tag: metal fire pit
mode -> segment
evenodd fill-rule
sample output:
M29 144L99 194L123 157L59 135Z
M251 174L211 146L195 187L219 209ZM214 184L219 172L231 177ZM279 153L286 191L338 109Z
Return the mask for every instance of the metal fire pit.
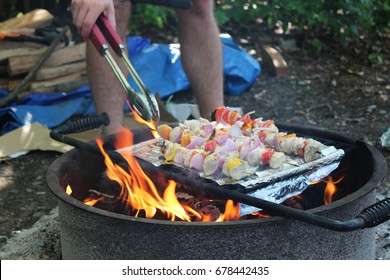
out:
M58 158L50 167L47 174L47 181L50 189L58 199L62 255L64 259L375 259L375 236L372 228L343 232L337 232L293 219L278 217L217 223L185 222L138 218L115 213L88 206L65 193L66 186L71 185L75 197L83 195L98 179L105 169L102 156L82 150L73 149ZM341 183L340 189L348 189L346 196L328 205L314 208L303 212L311 213L342 221L356 217L363 209L376 202L375 189L383 179L386 173L386 163L382 155L372 147L364 143L357 144L354 140L337 133L313 128L277 125L284 131L293 131L337 146L346 150L346 155L336 172L342 172L345 178ZM135 131L135 142L143 140L144 131ZM105 142L112 142L112 137L106 137Z

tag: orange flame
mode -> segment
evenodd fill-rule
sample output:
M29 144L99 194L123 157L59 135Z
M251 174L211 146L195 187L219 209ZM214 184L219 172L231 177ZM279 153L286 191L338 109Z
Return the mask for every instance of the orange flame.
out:
M106 172L109 179L118 183L121 189L120 193L118 197L121 202L125 203L128 208L135 211L135 217L139 216L141 212L144 212L146 218L153 218L156 214L158 210L173 222L176 218L191 222L191 216L195 216L199 220L203 222L211 221L210 217L201 215L189 206L180 204L176 196L176 182L170 180L164 191L162 198L153 182L144 172L130 150L120 154L128 162L128 169L126 170L122 167L114 163L105 151L103 147L103 140L99 137L96 142L104 157L104 160L107 168ZM220 215L217 221L219 222L223 221L236 220L240 219L239 205L228 199L225 208L225 213ZM133 145L133 133L124 127L121 132L117 134L115 146L118 149ZM154 137L159 138L160 136L156 128L154 121L147 122L140 117L136 111L132 110L134 118L137 122L148 126ZM83 201L86 205L93 206L99 201L104 201L104 197L97 198L89 197ZM71 189L69 185L69 189L71 194Z
M238 203L235 203L231 200L227 200L226 203L225 207L225 211L216 221L216 222L229 221L235 220L239 220L240 216L239 205Z
M255 212L250 215L257 218L268 218L272 217L271 215L260 212Z
M175 194L176 182L170 181L164 193L163 198L160 196L156 187L152 181L144 172L135 157L130 153L122 154L128 163L129 169L125 170L120 166L114 163L103 148L103 142L101 138L97 139L97 144L101 151L104 157L105 163L107 167L107 174L108 178L116 182L120 185L121 189L119 196L121 200L126 202L128 207L135 209L136 213L135 216L138 217L141 211L144 211L147 218L153 218L158 210L167 215L172 221L176 218L184 220L190 221L191 217L187 213L178 201ZM132 145L133 141L133 135L128 129L124 129L117 138L116 146L122 147Z
M324 193L324 201L325 205L330 204L333 200L333 196L337 190L337 189L336 185L344 179L344 177L342 177L338 180L337 181L333 181L333 178L330 176L328 176L327 184Z
M141 118L137 112L135 110L131 109L135 120L139 123L147 126L150 130L154 138L159 138L160 136L158 132L157 131L156 126L154 121L152 120L149 122L148 122Z
M176 182L170 180L168 185L165 191L164 190L163 200L167 202L170 206L170 208L171 208L175 209L176 213L181 213L181 216L178 217L182 219L183 220L188 220L186 210L199 217L200 217L200 214L198 213L190 207L185 207L186 209L183 208L183 207L177 199L175 189L176 191ZM168 214L168 218L170 213L169 209L168 208L166 211ZM171 219L172 221L175 219ZM174 218L174 216L171 217Z
M93 206L99 201L103 199L104 198L98 198L98 199L87 197L89 198L84 199L83 202L85 204L92 207Z
M72 192L71 186L69 185L67 185L66 190L66 194L70 196L71 196Z
M200 214L190 207L185 205L181 205L176 196L176 182L170 180L161 198L156 187L150 178L144 172L138 162L132 154L128 152L122 155L130 165L127 171L120 166L114 163L103 148L103 141L99 137L96 142L104 157L105 163L107 167L107 174L108 178L118 183L121 187L121 191L118 198L126 202L128 207L136 211L135 217L139 217L140 212L144 210L146 218L153 218L158 210L166 215L173 222L176 218L191 222L191 215L195 216L205 222L210 221L206 215L202 218ZM226 201L225 213L221 215L217 221L238 220L240 216L239 205L230 200ZM116 147L122 147L131 145L133 139L133 135L128 129L124 129L117 138ZM99 200L95 199L90 199L83 202L92 206Z

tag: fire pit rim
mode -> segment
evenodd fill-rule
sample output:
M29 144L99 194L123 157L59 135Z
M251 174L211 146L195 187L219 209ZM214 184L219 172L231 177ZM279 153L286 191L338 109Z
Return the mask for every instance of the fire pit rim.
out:
M265 219L242 220L236 221L214 222L195 222L175 221L152 219L142 218L116 213L86 205L80 201L66 194L64 190L60 187L61 185L57 176L55 170L59 169L66 157L73 153L77 153L77 149L73 149L62 155L53 162L48 169L46 177L50 191L59 199L67 204L71 205L89 213L97 215L102 215L106 217L130 221L133 222L151 224L158 224L166 226L177 226L177 225L189 227L210 227L219 226L228 227L240 225L254 226L258 226L259 223L274 223L277 221L287 220L288 218L277 216ZM383 179L387 171L386 162L382 154L370 145L366 143L363 144L371 151L374 167L374 171L369 181L364 184L363 186L353 193L330 204L306 210L304 211L309 213L324 214L345 204L349 203L373 190L373 186L377 186Z

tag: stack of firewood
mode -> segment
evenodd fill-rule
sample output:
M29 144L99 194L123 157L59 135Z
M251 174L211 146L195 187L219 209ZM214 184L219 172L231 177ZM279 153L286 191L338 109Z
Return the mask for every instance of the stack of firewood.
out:
M43 54L47 54L49 46L41 43L29 42L29 40L12 41L4 38L0 40L0 88L6 89L10 92L16 90L26 76L34 69L35 71L33 77L29 82L28 86L22 93L18 93L18 98L27 94L37 92L41 93L62 92L68 92L87 84L85 54L86 43L76 44L71 41L66 44L62 42L58 44L54 50L50 53L45 61L38 69L34 68ZM36 28L48 25L52 19L52 15L45 10L36 10L19 18L13 18L0 24L0 34L5 35L10 34L14 36L18 34L29 36L33 35Z

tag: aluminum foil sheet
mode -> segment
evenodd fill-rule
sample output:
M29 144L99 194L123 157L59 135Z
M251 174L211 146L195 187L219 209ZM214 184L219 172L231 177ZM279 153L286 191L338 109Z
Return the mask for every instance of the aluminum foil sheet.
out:
M312 170L303 173L303 174L292 176L287 179L272 183L263 188L258 189L252 192L248 193L248 195L266 200L272 202L279 204L287 199L300 194L312 183L321 180L327 176L339 166L339 162L334 162L332 163L313 168ZM240 211L241 215L245 215L261 210L261 209L251 206L243 204L240 204Z

